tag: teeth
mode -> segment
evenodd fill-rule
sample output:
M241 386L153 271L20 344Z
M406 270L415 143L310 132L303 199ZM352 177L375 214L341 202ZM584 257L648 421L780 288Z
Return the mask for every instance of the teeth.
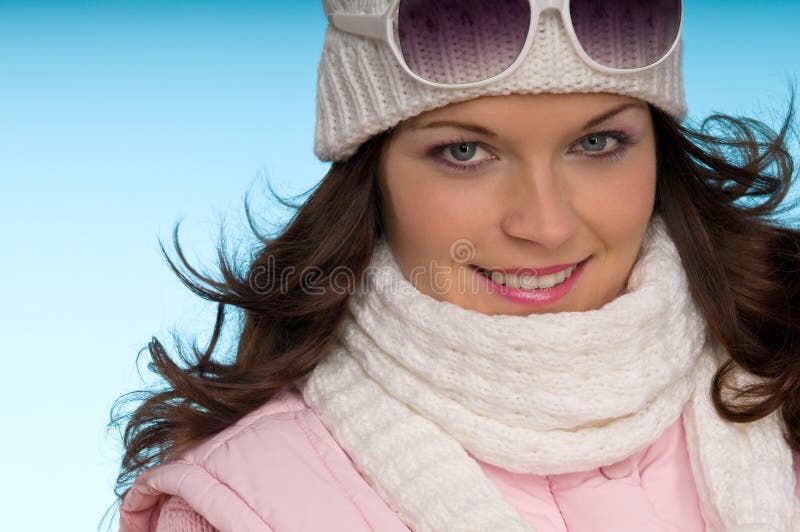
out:
M566 270L553 274L538 277L529 275L504 274L499 272L492 272L491 277L492 281L498 284L505 285L514 288L527 289L529 290L550 288L563 282L571 276L577 268L577 266L572 266Z

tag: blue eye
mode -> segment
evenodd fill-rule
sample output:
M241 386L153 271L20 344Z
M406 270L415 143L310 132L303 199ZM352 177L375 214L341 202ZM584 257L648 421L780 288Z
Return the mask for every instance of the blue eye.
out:
M473 142L464 142L466 143L454 144L450 145L448 150L451 155L457 160L462 161L467 161L473 157L477 150L477 145Z
M429 156L435 163L444 166L447 170L464 171L471 171L496 158L485 148L478 142L471 142L464 139L457 139L449 143L436 146L429 151ZM488 156L481 158L475 158L479 151L485 152Z
M605 148L608 143L608 136L602 135L591 135L583 138L581 143L582 147L587 151L594 152L602 152Z
M622 131L615 130L613 131L602 131L593 133L582 138L579 143L587 158L602 159L621 158L627 150L628 147L634 143L633 139L626 133ZM616 143L616 147L608 150L609 138Z

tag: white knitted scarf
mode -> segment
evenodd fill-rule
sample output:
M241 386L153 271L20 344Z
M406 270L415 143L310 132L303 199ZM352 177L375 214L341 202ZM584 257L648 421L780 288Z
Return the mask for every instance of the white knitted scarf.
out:
M654 215L624 292L599 310L514 316L482 314L423 294L403 276L385 239L375 247L366 289L351 295L349 310L333 348L300 386L305 399L373 487L414 531L530 531L535 529L498 492L472 457L511 471L543 475L582 471L612 464L652 444L683 412L688 451L707 531L795 532L800 529L791 451L783 439L778 413L745 425L724 422L715 411L709 392L713 374L726 355L710 338L706 323L690 296L687 279L677 252L659 215Z

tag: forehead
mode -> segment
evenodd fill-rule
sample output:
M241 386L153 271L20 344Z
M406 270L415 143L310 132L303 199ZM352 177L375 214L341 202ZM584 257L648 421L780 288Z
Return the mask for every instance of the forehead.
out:
M597 113L627 104L643 109L647 109L647 103L633 97L604 93L581 93L559 94L544 93L542 94L519 94L482 96L468 100L454 103L421 113L402 122L397 126L412 128L426 122L465 115L492 117L506 117L535 115L549 116L576 117Z
M591 94L576 93L572 94L552 94L485 96L441 107L418 115L399 124L395 132L404 135L429 135L446 128L457 128L492 138L500 136L541 142L592 128L617 117L634 127L649 118L649 107L647 103L632 97L601 93Z

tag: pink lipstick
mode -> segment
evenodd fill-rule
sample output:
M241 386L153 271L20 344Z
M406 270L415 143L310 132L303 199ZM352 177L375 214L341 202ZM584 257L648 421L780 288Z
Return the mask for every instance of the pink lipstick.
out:
M577 282L584 272L589 259L588 258L578 264L576 269L568 279L550 288L532 289L518 288L497 283L479 271L477 267L472 266L472 271L488 289L489 293L494 293L513 303L529 307L537 307L554 303L567 295ZM493 268L489 272L500 272L509 274L542 276L565 270L573 265L567 264L540 269L526 268L499 269Z

